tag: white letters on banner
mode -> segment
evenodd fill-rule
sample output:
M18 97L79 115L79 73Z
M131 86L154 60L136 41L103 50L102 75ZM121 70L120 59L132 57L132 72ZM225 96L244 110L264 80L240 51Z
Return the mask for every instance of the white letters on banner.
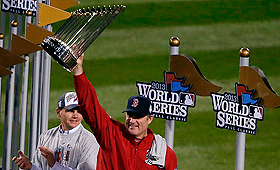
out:
M35 16L37 11L37 0L2 0L1 9L1 10L5 12L9 12L21 14L25 14L27 10L28 11L32 11L33 16Z
M258 105L260 98L253 99L252 97L256 91L254 90L249 91L245 85L236 83L235 85L236 89L236 94L233 94L225 92L224 94L212 93L211 94L213 110L217 112L216 117L216 127L245 133L255 135L257 128L257 120L264 120L264 107Z
M152 112L155 117L170 120L184 121L185 122L187 121L188 111L188 107L195 107L196 96L195 93L188 91L191 89L191 85L185 86L182 84L185 82L185 78L177 78L175 72L164 72L165 82L161 82L153 81L150 83L137 82L136 85L137 86L139 95L144 96L151 100L152 106Z

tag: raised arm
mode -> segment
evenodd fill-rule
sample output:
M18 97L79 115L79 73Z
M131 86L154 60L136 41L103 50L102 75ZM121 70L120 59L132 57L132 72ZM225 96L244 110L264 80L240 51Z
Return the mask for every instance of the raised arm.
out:
M101 147L106 147L109 145L108 140L109 136L108 135L108 127L114 126L112 122L111 123L111 119L105 111L100 104L98 100L96 91L91 83L87 78L84 70L83 69L83 54L77 61L78 64L76 68L72 71L73 73L74 84L76 92L78 97L79 105L79 112L82 114L85 121L90 127L92 130L97 140Z
M77 64L76 68L72 71L73 73L73 75L77 76L82 74L83 72L83 60L84 54L82 54L77 60Z

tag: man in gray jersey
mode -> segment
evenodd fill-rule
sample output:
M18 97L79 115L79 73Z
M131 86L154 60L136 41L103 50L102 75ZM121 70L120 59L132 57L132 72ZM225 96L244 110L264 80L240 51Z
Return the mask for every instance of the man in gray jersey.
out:
M31 161L26 157L22 151L19 152L20 157L15 157L12 159L21 169L42 170L56 170L60 169L66 170L75 169L88 170L92 170L96 169L97 156L99 148L99 146L91 132L90 132L83 127L81 123L83 117L78 111L78 101L77 96L75 92L67 92L60 97L58 103L58 107L56 111L61 121L60 125L45 132L40 135L39 139L38 146L33 157Z

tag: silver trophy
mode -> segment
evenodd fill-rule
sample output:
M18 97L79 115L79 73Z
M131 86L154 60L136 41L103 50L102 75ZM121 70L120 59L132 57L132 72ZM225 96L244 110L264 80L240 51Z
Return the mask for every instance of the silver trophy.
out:
M72 13L70 17L66 21L53 36L45 38L41 45L47 53L65 69L70 72L76 67L77 63L76 61L95 40L112 21L117 17L119 13L123 11L126 7L122 5L118 5L110 6L101 8L99 6L95 9L94 7L85 9L79 9Z

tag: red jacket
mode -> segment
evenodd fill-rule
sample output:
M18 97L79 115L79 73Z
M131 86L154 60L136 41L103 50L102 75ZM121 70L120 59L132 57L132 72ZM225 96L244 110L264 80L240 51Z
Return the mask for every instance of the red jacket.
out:
M116 170L148 170L146 169L154 170L159 168L155 165L150 165L145 162L146 158L147 151L151 148L152 142L154 138L154 134L152 130L148 128L148 135L138 144L133 137L128 132L124 124L120 122L116 121L109 117L109 116L99 103L96 92L89 80L87 78L85 72L78 76L74 76L74 81L75 89L77 93L79 101L80 107L80 113L82 113L84 119L89 126L92 130L97 140L100 145L100 149L98 155L97 165L97 169L104 170L108 169L109 170L113 169ZM167 146L165 165L165 170L172 170L176 169L177 165L177 158L175 154L171 148Z

